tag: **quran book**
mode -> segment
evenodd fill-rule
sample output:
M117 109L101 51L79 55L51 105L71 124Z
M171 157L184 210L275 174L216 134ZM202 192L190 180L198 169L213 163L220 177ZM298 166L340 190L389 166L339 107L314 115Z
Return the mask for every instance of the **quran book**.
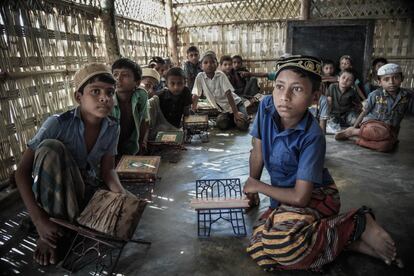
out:
M149 179L156 179L159 167L160 160L160 156L140 156L124 155L121 159L116 168L116 171L121 178Z

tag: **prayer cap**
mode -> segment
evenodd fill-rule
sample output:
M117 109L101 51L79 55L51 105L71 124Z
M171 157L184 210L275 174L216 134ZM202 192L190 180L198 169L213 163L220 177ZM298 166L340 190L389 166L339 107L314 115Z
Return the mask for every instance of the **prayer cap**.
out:
M398 64L393 63L389 63L380 67L377 72L377 76L382 76L390 74L402 73L402 69L401 68Z
M75 91L78 91L82 86L84 84L91 78L101 74L108 74L112 77L112 74L109 68L105 64L101 63L89 63L91 64L87 64L82 67L75 73L74 78ZM115 78L114 81L115 83Z
M310 73L316 77L317 79L321 79L321 73L322 75L321 67L322 69L322 64L321 60L315 57L310 56L306 56L294 55L296 56L292 56L285 58L280 58L276 63L276 75L278 75L283 69L290 68L296 68L301 69Z
M145 77L151 77L157 80L157 82L160 82L160 74L155 70L151 68L143 68L142 71L142 75L143 79Z

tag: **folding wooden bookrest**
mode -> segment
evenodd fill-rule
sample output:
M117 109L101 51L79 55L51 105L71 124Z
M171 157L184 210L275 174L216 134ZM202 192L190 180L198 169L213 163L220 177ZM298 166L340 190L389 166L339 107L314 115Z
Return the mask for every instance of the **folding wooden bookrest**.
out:
M192 115L184 117L183 122L183 127L185 135L185 142L187 143L191 143L192 137L195 135L199 135L200 138L202 142L208 142L208 115Z
M243 210L249 207L248 201L250 200L242 198L242 192L239 178L235 178L233 179L218 179L196 180L196 198L191 201L190 206L194 208L197 212L198 236L205 237L210 236L212 224L221 219L225 220L231 223L235 236L246 236L246 230Z

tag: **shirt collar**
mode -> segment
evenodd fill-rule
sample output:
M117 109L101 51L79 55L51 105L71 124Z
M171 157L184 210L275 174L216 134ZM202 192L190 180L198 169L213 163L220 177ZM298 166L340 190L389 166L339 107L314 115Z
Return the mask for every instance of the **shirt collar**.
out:
M132 96L131 97L131 103L133 104L137 102L141 95L140 96L139 90L143 90L144 92L149 93L146 90L141 87L137 87L133 92ZM118 96L116 92L113 97L114 102L114 106L118 106L119 105Z
M112 119L108 116L104 118L102 122L102 129L106 129L107 126L111 126L117 123L116 122L116 121ZM83 123L81 116L80 106L77 106L74 111L74 118L77 118L82 121L82 125Z
M206 79L210 79L204 71L203 73L203 77ZM218 75L218 71L215 71L214 75L212 79L216 78Z

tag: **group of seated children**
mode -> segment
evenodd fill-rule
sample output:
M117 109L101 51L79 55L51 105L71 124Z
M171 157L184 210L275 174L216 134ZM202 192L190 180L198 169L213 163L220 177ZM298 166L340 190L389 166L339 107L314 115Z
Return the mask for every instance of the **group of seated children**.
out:
M48 118L29 142L16 172L16 183L39 235L34 258L41 265L56 264L64 232L48 218L53 217L73 221L80 213L95 191L105 183L107 189L121 193L125 192L114 169L115 157L144 153L148 139L153 139L157 131L180 128L182 116L196 110L199 98L205 96L209 103L220 111L216 124L221 130L234 126L241 130L248 130L249 122L243 100L236 92L239 75L246 77L249 73L242 74L241 57L233 57L231 69L229 57L221 58L221 65L226 74L218 70L218 61L215 52L207 51L200 58L196 47L190 47L184 70L175 66L163 71L165 61L155 58L150 62L151 68L141 69L137 63L127 58L116 59L110 71L104 64L93 63L80 68L74 76L76 108ZM374 222L370 209L362 208L339 216L338 192L328 171L323 168L325 152L325 136L307 109L317 99L320 88L322 66L319 60L309 57L289 57L278 61L275 73L265 75L275 80L273 96L262 101L251 133L255 137L250 158L250 176L244 188L246 193L262 193L272 198L272 206L255 229L248 253L264 268L317 268L334 259L345 247L384 259L387 263L397 261L394 243L387 233ZM386 64L376 71L381 87L370 94L357 120L352 112L355 103L359 103L358 92L354 89L355 75L345 67L339 75L339 81L329 86L325 97L319 97L319 119L326 120L330 111L337 121L355 125L336 135L337 140L359 135L359 145L389 149L389 144L395 143L400 122L406 111L413 111L413 98L411 93L399 87L403 79L401 68L395 64ZM263 165L271 176L271 186L259 181ZM303 227L287 227L291 221L298 221ZM289 231L295 238L294 242L283 238ZM327 231L337 240L328 241ZM244 90L238 90L241 96L250 95ZM325 80L335 82L330 76L325 76ZM327 62L323 68L331 66ZM166 87L158 89L160 84Z

